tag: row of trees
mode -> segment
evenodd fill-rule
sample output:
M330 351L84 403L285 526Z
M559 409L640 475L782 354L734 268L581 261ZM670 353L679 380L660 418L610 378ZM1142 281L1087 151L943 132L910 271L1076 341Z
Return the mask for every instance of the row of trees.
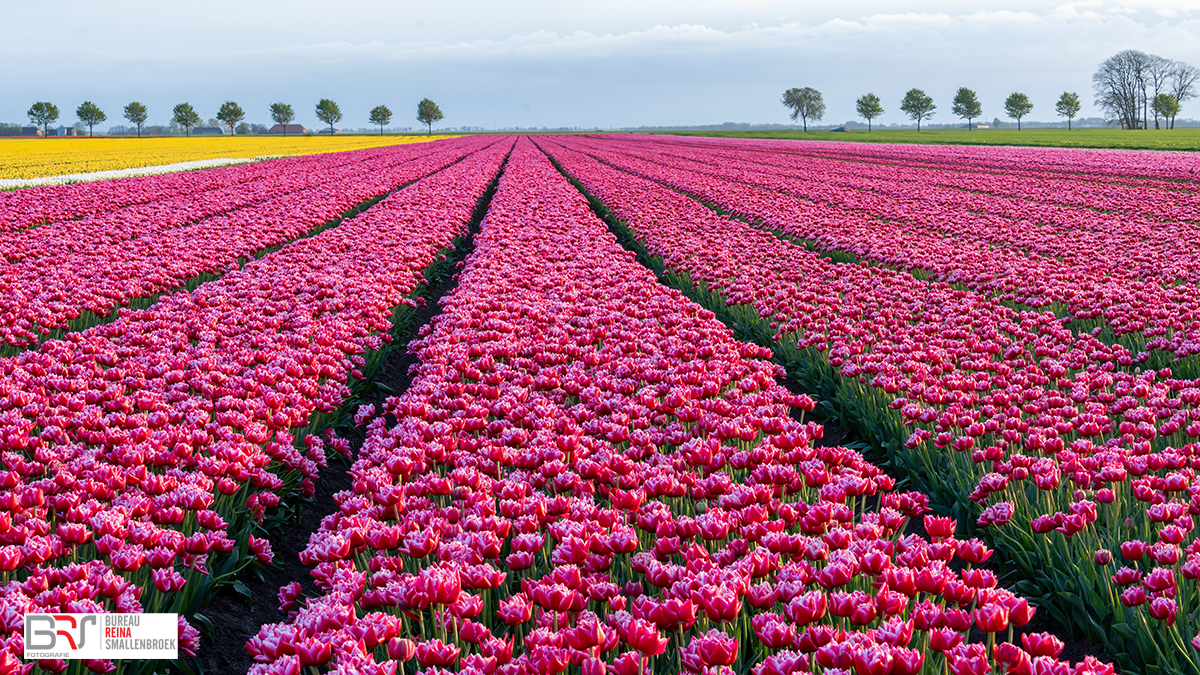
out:
M1188 64L1133 50L1125 50L1104 61L1093 77L1097 105L1107 113L1109 119L1128 129L1149 128L1149 115L1153 112L1155 128L1160 128L1159 119L1167 121L1167 127L1172 130L1182 102L1196 97L1200 81L1200 70ZM826 109L821 92L811 87L789 89L783 93L782 102L791 112L791 120L802 119L805 132L809 120L820 121ZM922 120L928 120L937 109L934 100L919 88L907 91L898 107L920 127ZM957 90L950 109L955 116L966 120L969 130L972 120L982 116L982 106L975 91L963 86ZM1033 104L1026 94L1014 91L1003 104L1006 116L1016 120L1019 131L1023 117L1033 111ZM880 97L869 92L856 100L856 112L867 121L869 130L873 121L884 113ZM1078 92L1064 92L1054 106L1056 114L1067 119L1069 129L1082 107Z
M43 133L48 135L49 126L59 119L60 112L57 106L50 102L40 101L34 103L27 112L30 122L43 129ZM184 102L173 107L171 121L185 129L185 135L190 135L190 129L201 124L202 118L190 103ZM229 133L233 135L238 124L246 118L244 110L235 101L226 101L221 105L215 119L229 127ZM92 101L84 101L76 110L76 115L80 122L88 126L90 137L94 126L107 120L106 114ZM330 126L330 134L343 116L337 103L330 99L322 98L317 104L315 110L317 118ZM417 105L417 120L426 125L430 135L432 124L445 118L438 105L426 97ZM148 108L143 104L134 100L123 108L124 118L137 126L137 136L141 136L142 128L148 118ZM276 101L269 106L271 119L283 127L285 136L287 126L296 119L292 105ZM368 119L371 123L379 125L381 135L384 127L390 122L394 113L385 105L380 105L370 110Z
M27 112L27 116L34 125L42 128L44 134L48 135L49 126L59 119L60 113L57 106L49 102L35 102ZM106 114L97 105L90 101L85 101L76 108L76 115L80 122L89 127L89 136L91 136L93 126L107 120Z
M789 89L783 94L782 103L792 111L790 116L792 120L801 119L806 132L808 120L820 121L826 109L821 92L811 87ZM937 109L936 102L921 89L914 88L907 91L900 103L900 108L908 117L916 122L919 131L923 120L929 119ZM982 116L982 106L973 90L963 87L958 90L952 103L951 110L954 115L966 119L970 129L972 120ZM859 116L867 120L870 131L873 120L885 113L880 97L873 93L867 93L856 100L856 110ZM1004 108L1007 115L1017 121L1019 130L1021 119L1032 111L1033 106L1027 95L1015 91L1005 101ZM1067 115L1069 123L1080 110L1078 94L1065 92L1056 107L1062 115Z

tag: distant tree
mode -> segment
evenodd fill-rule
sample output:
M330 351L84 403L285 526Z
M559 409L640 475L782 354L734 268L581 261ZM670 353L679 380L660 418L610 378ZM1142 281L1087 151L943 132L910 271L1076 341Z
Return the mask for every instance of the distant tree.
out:
M322 98L316 106L316 117L330 126L331 136L334 134L334 125L342 119L342 114L337 104L330 99Z
M137 133L139 138L141 137L142 127L148 118L148 113L146 107L139 102L134 101L124 107L123 114L128 121L137 125Z
M1006 99L1004 105L1004 109L1009 117L1017 120L1018 124L1018 130L1021 130L1021 119L1029 114L1033 108L1033 106L1029 99L1025 94L1019 92L1015 92Z
M975 92L967 87L960 87L957 91L952 103L952 107L951 111L955 116L967 119L968 131L972 129L971 119L982 116L982 108Z
M215 118L209 118L204 122L204 126L210 128L218 128L221 126L221 122Z
M1055 109L1058 115L1068 118L1068 127L1071 131L1072 122L1073 118L1078 115L1081 109L1081 102L1078 94L1073 92L1064 92L1056 104Z
M1105 112L1108 120L1120 123L1124 129L1136 129L1144 126L1144 111L1150 70L1160 58L1137 50L1124 50L1102 62L1092 77L1096 105Z
M281 102L271 103L269 108L271 117L274 122L282 126L284 136L286 136L287 130L287 126L295 119L295 115L291 105Z
M868 121L869 131L871 130L872 120L882 115L884 111L879 97L872 93L867 93L856 100L856 108L858 115Z
M190 128L196 126L201 123L201 118L191 105L187 102L174 105L173 112L172 121L185 129L185 136L190 136Z
M85 101L77 107L76 114L79 121L88 127L89 137L93 136L92 131L94 125L106 121L106 115L97 105L90 101Z
M795 121L798 117L802 119L803 129L807 132L807 119L818 121L822 119L826 109L822 95L818 90L810 87L803 88L792 88L785 91L781 99L782 104L791 110L790 118Z
M373 124L378 124L380 127L380 133L383 134L383 127L389 123L392 118L393 112L385 105L379 105L372 109L369 114L369 121Z
M1181 106L1174 94L1166 93L1161 93L1153 99L1152 106L1156 117L1160 116L1164 118L1168 121L1168 128L1173 128L1175 116L1178 114Z
M222 122L230 128L230 135L234 135L234 129L237 124L245 119L245 114L242 108L236 102L230 101L226 101L220 107L216 116L216 119Z
M441 120L445 117L437 104L428 98L424 98L418 103L416 120L427 126L427 133L431 135L431 128L433 123Z
M59 110L56 105L48 102L35 102L27 112L27 114L32 124L43 128L44 135L48 135L48 126L59 119Z
M1175 61L1172 66L1170 73L1171 92L1179 104L1196 97L1197 93L1197 86L1200 82L1200 69L1183 62ZM1174 116L1172 116L1170 128L1174 129Z
M1151 91L1148 95L1148 106L1150 111L1145 111L1145 115L1148 119L1149 112L1153 111L1153 99L1162 93L1169 93L1168 84L1171 79L1171 73L1175 63L1173 60L1157 56L1150 55L1149 67L1146 72L1146 83ZM1155 128L1160 129L1159 116L1156 112L1155 117Z
M246 122L242 122L237 125L236 130L237 135L245 135L251 133L251 128Z
M902 99L900 107L902 111L906 113L909 118L916 121L919 132L922 119L929 119L937 108L932 98L919 89L913 88L908 91Z
M269 128L265 125L256 123L252 123L250 126L250 133L255 134L264 134L269 132Z

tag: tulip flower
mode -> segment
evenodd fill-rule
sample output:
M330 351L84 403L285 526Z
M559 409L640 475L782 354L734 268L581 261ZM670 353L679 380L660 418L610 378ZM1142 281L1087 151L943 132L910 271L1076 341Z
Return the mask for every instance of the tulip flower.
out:
M415 654L418 661L421 665L427 667L431 666L442 667L447 666L455 662L458 658L460 651L456 646L444 644L441 640L436 639L416 644Z
M1031 656L1036 657L1041 656L1057 658L1064 648L1064 644L1054 635L1047 633L1030 633L1021 635L1021 641L1026 652Z
M1178 607L1174 599L1166 597L1158 597L1149 602L1149 612L1152 617L1162 622L1165 626L1170 627L1175 623Z
M697 653L704 664L708 666L730 666L737 660L738 648L738 641L717 630L711 630L706 633L695 638L692 643Z
M962 643L963 639L962 634L952 629L946 628L939 628L930 632L930 648L939 652L946 652L956 647Z
M652 656L661 654L665 651L667 644L667 639L659 632L657 628L648 622L635 619L629 624L627 642L631 647L646 656Z
M329 643L313 640L307 643L295 644L296 653L299 658L301 667L322 666L329 662L332 656L332 649Z
M926 654L918 650L900 647L892 649L893 663L892 675L916 675L920 673L925 661Z
M890 648L885 645L873 645L854 653L855 672L867 675L886 675L894 670L894 657Z
M642 656L634 652L625 652L618 656L613 663L613 670L618 675L642 675L643 671L642 664Z
M390 638L387 644L387 651L389 658L397 661L404 662L412 659L416 654L416 646L411 640L399 638Z
M581 669L582 675L606 675L607 668L605 662L599 658L589 657L584 659L581 665Z

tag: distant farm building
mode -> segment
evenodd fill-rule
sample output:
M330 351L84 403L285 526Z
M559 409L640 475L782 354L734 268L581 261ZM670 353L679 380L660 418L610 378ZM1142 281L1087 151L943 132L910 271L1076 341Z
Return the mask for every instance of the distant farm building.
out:
M56 128L51 130L51 136L73 136L77 135L77 130L73 127L68 127L61 125Z
M299 124L290 124L286 125L276 124L268 130L268 133L281 133L302 135L307 133L306 128Z
M991 125L982 124L974 126L977 129L989 129Z
M191 132L192 135L223 135L223 130L219 127L194 127Z
M22 127L20 135L23 136L43 136L43 132L40 128L36 127Z

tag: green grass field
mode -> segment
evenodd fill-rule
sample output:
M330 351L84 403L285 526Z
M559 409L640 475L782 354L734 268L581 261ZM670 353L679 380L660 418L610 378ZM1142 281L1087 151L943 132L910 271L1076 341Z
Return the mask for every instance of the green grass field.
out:
M1077 129L1069 131L1065 129L1026 129L1020 130L1003 128L968 131L964 129L908 130L887 130L834 132L830 131L733 131L661 132L680 135L737 138L763 138L865 142L973 145L1039 146L1188 151L1200 151L1200 128L1183 128L1172 130Z

